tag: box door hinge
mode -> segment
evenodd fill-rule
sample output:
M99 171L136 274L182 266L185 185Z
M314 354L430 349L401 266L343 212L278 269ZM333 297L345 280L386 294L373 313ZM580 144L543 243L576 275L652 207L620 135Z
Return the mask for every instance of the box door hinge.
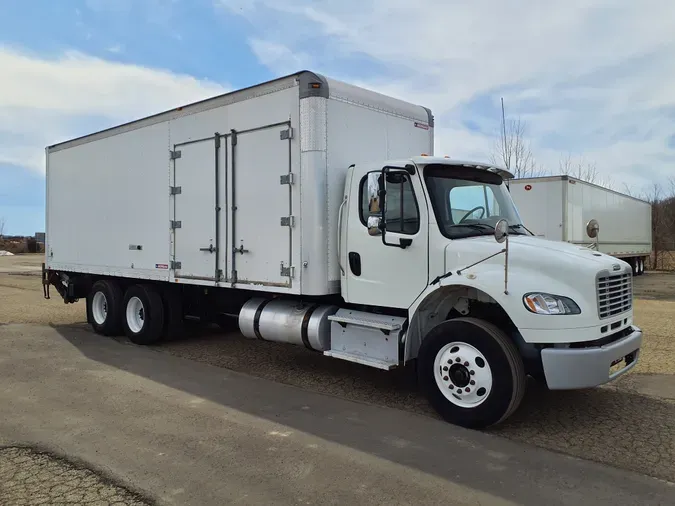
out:
M287 216L285 217L281 217L280 222L281 226L285 226L292 227L294 226L295 222L294 216Z
M288 129L280 131L280 140L288 140L293 138L293 135L294 131L292 127L289 127Z
M177 195L182 193L182 187L180 186L170 186L170 195Z
M290 174L282 175L280 177L280 184L283 185L290 185L294 183L294 174L292 173L288 173Z
M171 269L176 270L182 269L181 268L181 262L179 261L171 261Z
M280 274L281 276L293 278L295 273L295 267L293 266L284 266L283 261L281 263Z
M173 160L180 158L181 158L181 151L179 150L170 150L170 159Z
M182 222L181 221L177 221L171 220L170 223L170 228L172 229L176 229L181 228L182 224Z

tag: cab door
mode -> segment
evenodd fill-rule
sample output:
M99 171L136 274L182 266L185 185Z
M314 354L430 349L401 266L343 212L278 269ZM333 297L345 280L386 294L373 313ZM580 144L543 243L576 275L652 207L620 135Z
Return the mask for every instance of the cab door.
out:
M419 173L410 174L403 168L392 168L383 176L382 168L374 168L351 181L347 212L343 222L343 230L346 234L346 242L341 255L342 281L345 290L343 295L346 302L407 309L428 286L428 211ZM379 194L380 180L384 180L385 196L383 200ZM384 231L377 226L383 217L385 226Z

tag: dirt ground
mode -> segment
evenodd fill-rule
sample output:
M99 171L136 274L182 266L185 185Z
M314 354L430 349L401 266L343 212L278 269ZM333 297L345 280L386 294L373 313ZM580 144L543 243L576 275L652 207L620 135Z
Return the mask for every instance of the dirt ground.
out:
M635 279L635 320L645 333L643 350L637 367L621 379L609 385L584 391L548 392L535 384L531 384L521 407L506 423L492 430L494 434L572 455L647 474L675 482L675 273L649 272ZM407 372L388 373L325 357L298 347L246 339L237 333L225 334L218 329L194 327L186 338L165 343L155 348L160 351L344 398L402 409L430 416L436 416L419 393ZM0 257L0 323L30 323L56 326L67 325L86 326L84 301L66 306L53 289L51 300L44 300L39 275L40 255ZM125 339L119 338L120 343L128 344Z

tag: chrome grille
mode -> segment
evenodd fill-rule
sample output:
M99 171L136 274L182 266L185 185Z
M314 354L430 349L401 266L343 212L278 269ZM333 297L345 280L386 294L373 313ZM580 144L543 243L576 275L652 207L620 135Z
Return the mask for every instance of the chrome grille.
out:
M598 309L599 317L603 319L626 312L632 308L633 295L632 284L632 273L612 275L600 275L597 280L597 291Z

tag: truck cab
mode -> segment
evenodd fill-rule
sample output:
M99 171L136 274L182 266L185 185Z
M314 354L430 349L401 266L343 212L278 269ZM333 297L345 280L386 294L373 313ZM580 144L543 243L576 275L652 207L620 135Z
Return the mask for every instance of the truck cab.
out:
M535 237L524 227L504 180L513 177L508 171L491 165L422 155L409 159L353 165L347 173L343 202L339 214L339 252L342 292L345 303L404 311L408 325L402 345L402 362L416 361L420 382L432 404L447 420L467 426L485 426L505 419L516 409L523 394L526 374L543 382L551 389L576 389L596 386L614 379L636 365L643 335L632 321L632 270L628 263L585 247Z

